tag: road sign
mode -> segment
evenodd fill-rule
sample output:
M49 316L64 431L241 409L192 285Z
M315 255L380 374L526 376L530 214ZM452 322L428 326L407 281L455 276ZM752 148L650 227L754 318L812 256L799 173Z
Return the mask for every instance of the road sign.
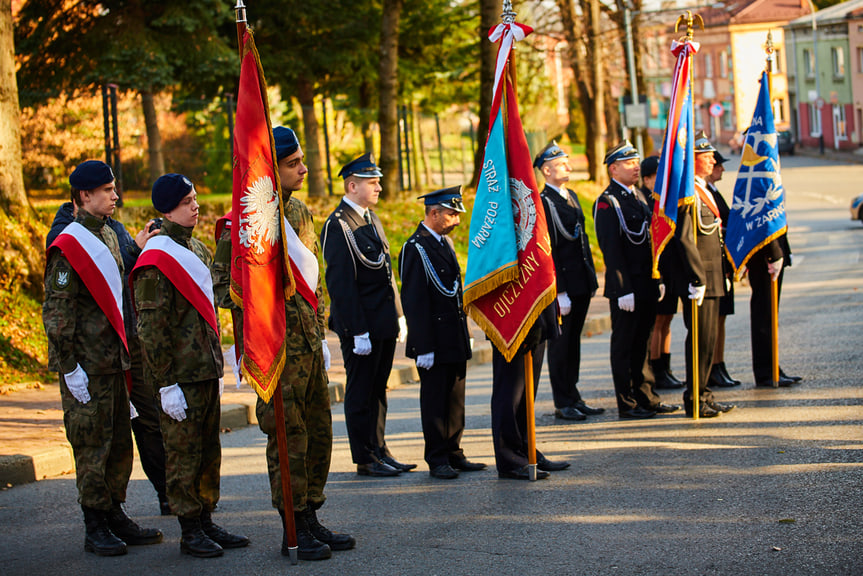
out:
M822 97L818 97L815 102L815 105L818 110L822 109L825 103L825 101Z
M709 112L710 116L715 117L721 117L724 111L724 107L719 103L712 103L709 108Z
M642 128L647 127L647 108L645 104L625 104L625 112L626 126L629 128Z

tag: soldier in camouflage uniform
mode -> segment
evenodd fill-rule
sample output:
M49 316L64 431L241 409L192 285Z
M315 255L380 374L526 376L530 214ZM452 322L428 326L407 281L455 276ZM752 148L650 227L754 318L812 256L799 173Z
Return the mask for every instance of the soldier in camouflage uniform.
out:
M212 256L204 244L191 236L199 214L195 189L189 180L179 174L168 174L159 178L153 186L153 205L165 218L161 234L147 243L132 274L138 318L138 331L155 390L159 392L161 410L161 427L167 453L167 493L172 512L177 515L182 530L181 551L199 557L221 556L224 548L248 546L249 540L244 536L231 534L213 523L211 515L219 499L221 450L219 437L220 423L220 379L222 375L222 356L217 316L213 307L212 282L209 272ZM177 275L171 265L179 263L188 276Z
M332 550L346 550L355 547L355 539L350 535L331 532L318 522L316 512L325 502L324 488L329 473L332 445L332 421L326 371L329 367L330 355L325 336L324 311L322 286L319 273L315 285L318 311L298 293L285 301L286 323L286 362L279 381L283 399L293 502L292 506L297 534L299 559L316 560L329 558ZM318 251L317 239L310 211L304 203L290 195L302 187L307 169L303 162L304 154L293 130L279 126L274 129L279 174L287 222L293 228L302 244L317 257ZM268 437L266 453L273 505L282 516L286 513L282 495L274 405L272 398L267 404L258 398L256 412L260 428ZM282 553L288 555L287 539L283 539Z
M163 535L158 530L142 529L125 515L121 505L125 500L133 459L129 403L124 372L130 368L129 355L123 339L88 286L87 281L100 273L84 272L86 262L77 251L83 248L89 257L110 267L112 259L117 267L116 283L122 282L123 264L116 235L106 223L118 198L110 166L98 161L87 161L78 166L69 179L72 189L72 199L80 208L76 219L48 250L43 320L49 344L49 364L59 372L65 428L75 457L77 485L86 525L85 550L101 555L118 555L127 553L127 545L160 543ZM88 241L107 246L109 253L103 262L94 248L86 249ZM116 306L117 317L122 318L121 306ZM106 272L104 279L108 282L111 278Z

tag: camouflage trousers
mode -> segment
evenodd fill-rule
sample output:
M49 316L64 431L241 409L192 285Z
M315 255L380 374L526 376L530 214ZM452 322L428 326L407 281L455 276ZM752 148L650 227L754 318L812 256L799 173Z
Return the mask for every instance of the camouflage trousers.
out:
M288 356L279 383L283 396L289 467L294 511L320 508L325 501L324 490L330 467L332 444L332 422L327 375L324 371L321 350L305 354ZM284 510L279 462L274 403L274 397L266 404L259 398L257 402L256 413L260 429L268 436L266 453L271 489L273 508Z
M101 375L90 375L88 388L91 399L85 404L78 402L67 389L64 376L60 374L61 397L67 438L72 447L75 460L77 485L80 505L99 510L109 510L113 503L125 503L127 487L131 473L133 457L129 402L124 373Z
M220 430L220 407L218 378L200 382L180 384L188 406L185 419L179 422L166 415L160 408L160 424L166 452L166 473L167 495L171 511L179 517L198 517L203 510L212 511L216 507L220 493L220 476L221 450L219 434Z

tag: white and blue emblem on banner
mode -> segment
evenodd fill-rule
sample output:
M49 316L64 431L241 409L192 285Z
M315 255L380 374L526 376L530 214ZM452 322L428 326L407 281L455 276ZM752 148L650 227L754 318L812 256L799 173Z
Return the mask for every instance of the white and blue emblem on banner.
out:
M787 230L784 191L780 174L780 163L778 149L778 137L775 127L768 86L767 74L763 72L759 95L751 124L745 136L742 155L726 232L726 248L733 261L737 275L752 255L762 247L783 234Z

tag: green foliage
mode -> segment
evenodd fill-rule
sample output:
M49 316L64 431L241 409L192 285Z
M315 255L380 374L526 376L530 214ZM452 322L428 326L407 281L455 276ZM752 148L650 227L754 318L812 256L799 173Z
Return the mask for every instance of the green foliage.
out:
M28 382L50 382L54 376L47 368L47 341L41 319L41 305L39 301L19 290L0 289L0 307L7 312L0 316L0 384Z

